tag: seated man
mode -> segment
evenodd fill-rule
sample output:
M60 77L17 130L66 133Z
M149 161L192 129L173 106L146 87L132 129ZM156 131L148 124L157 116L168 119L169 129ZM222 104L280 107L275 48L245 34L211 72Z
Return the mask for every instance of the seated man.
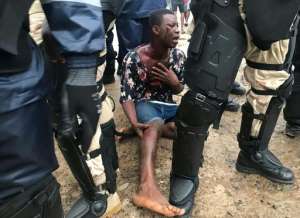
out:
M120 101L125 112L133 128L139 136L141 140L141 157L139 189L133 198L133 201L137 206L146 208L169 217L181 215L185 212L169 204L167 200L160 191L155 180L154 170L157 145L158 140L162 135L173 139L176 134L174 122L169 122L176 115L177 106L172 98L172 94L179 94L183 89L183 66L186 59L184 53L180 50L175 48L178 42L179 36L178 24L175 16L172 11L165 9L161 9L154 12L150 15L149 22L151 29L151 38L150 43L141 46L128 53L124 60L122 68L121 87L121 94Z

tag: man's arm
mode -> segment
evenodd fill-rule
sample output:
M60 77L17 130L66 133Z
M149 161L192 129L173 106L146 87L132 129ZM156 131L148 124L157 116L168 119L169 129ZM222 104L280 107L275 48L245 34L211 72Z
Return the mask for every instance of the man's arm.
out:
M135 105L133 101L127 101L122 103L122 107L128 119L131 124L137 123L137 118L136 114Z
M136 104L132 101L127 101L122 103L122 107L126 115L134 130L135 130L139 137L142 137L143 135L143 130L149 127L149 125L147 124L143 124L138 122L136 114L135 105Z
M147 128L148 128L149 125L140 123L138 122L136 113L134 100L136 97L135 78L131 75L133 74L131 65L133 64L131 57L131 53L128 53L124 58L121 70L121 79L120 77L121 82L120 89L121 89L120 102L125 113L127 117L133 128L139 136L140 137L144 136L143 135L143 130Z

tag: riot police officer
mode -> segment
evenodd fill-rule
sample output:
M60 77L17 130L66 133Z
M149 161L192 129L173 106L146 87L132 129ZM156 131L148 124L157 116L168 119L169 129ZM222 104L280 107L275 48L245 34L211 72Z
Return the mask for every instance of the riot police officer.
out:
M6 218L10 217L23 218L40 216L41 217L63 217L63 212L60 198L59 185L51 174L58 166L55 155L49 111L49 107L45 98L49 89L49 81L45 73L43 56L41 52L28 34L29 28L27 13L31 5L32 1L1 0L0 19L0 99L0 160L1 165L0 174L0 217Z
M44 60L40 51L28 35L27 12L33 1L29 0L19 2L1 0L1 27L0 31L1 71L0 79L1 99L1 110L0 114L1 126L1 167L0 175L1 192L0 201L1 205L0 212L0 217L63 217L58 185L51 174L57 167L57 162L55 157L49 115L49 108L45 99L50 82L45 73ZM96 73L101 60L99 53L104 49L104 33L103 20L100 2L85 0L80 1L48 0L42 2L52 35L59 47L60 55L64 58L66 65L60 96L57 132L56 136L61 149L69 165L83 192L83 196L72 208L66 217L98 217L106 213L108 208L107 199L115 193L117 160L114 146L110 146L111 134L113 127L113 121L109 115L100 120L101 109L106 99L100 84L96 82ZM81 102L79 97L85 100L85 106ZM107 133L100 138L102 131Z
M194 0L191 4L196 26L192 36L188 51L188 56L184 73L186 83L190 89L183 98L178 110L176 123L178 136L173 145L173 156L170 186L170 203L179 207L184 208L188 217L193 206L194 196L199 184L198 171L203 162L203 148L208 135L208 130L211 125L218 126L230 90L243 57L246 58L245 78L251 84L251 89L247 94L247 100L242 109L242 120L240 132L237 137L240 149L235 168L240 172L258 174L278 183L289 184L293 183L294 177L293 172L282 164L268 148L269 142L282 107L292 88L293 80L291 73L291 58L293 54L297 20L296 16L299 6L299 0L291 0L283 2L279 0ZM273 13L264 13L270 9ZM190 114L198 114L191 118Z

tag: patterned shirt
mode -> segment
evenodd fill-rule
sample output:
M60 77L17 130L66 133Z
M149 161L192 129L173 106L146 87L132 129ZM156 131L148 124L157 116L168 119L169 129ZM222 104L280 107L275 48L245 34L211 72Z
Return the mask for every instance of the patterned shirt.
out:
M136 49L127 54L123 61L121 77L121 91L120 102L122 103L130 100L134 102L144 100L158 101L168 103L174 103L172 96L172 92L171 88L166 85L162 84L159 86L154 86L149 84L148 79L149 71L141 61ZM180 82L183 84L183 75L184 65L186 58L184 52L179 49L175 48L170 50L169 63L170 69L176 74Z

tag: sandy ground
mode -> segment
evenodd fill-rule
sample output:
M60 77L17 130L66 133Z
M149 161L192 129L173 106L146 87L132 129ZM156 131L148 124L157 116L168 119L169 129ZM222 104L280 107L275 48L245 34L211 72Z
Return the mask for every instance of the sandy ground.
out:
M221 126L219 130L211 130L204 152L205 162L203 167L200 171L200 186L196 195L196 204L193 211L193 217L209 218L212 217L256 217L289 218L300 217L300 143L299 139L290 139L282 134L285 124L281 116L272 139L270 147L283 163L288 166L294 171L296 178L295 185L283 185L275 184L259 176L253 175L247 175L239 173L235 170L235 162L239 151L236 136L239 130L240 125L241 113L233 113L225 112L221 122ZM118 179L118 192L122 200L123 208L115 217L120 218L126 217L135 218L143 217L147 218L154 217L161 217L145 210L136 207L131 203L131 198L137 188L138 174L138 139L134 138L117 144L120 164L120 173ZM61 191L64 208L67 211L80 194L80 190L68 167L63 159L59 150L57 148L57 153L60 165L59 169L55 173L61 185ZM157 158L157 167L156 169L157 179L164 194L168 197L172 145L171 141L163 139L159 142L159 148ZM126 118L121 109L119 104L117 104L115 115L115 119L118 127L129 126ZM118 103L119 90L119 84L118 80L115 84L107 86L107 90L115 99ZM179 46L185 50L187 46L186 38L180 41ZM245 97L234 97L240 104L244 102ZM244 84L243 77L239 73L238 79Z

